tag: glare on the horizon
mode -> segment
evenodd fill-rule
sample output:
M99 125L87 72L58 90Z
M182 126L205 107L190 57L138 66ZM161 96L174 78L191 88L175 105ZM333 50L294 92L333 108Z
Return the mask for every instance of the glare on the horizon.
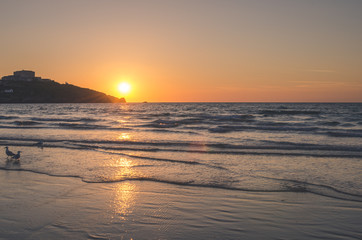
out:
M121 94L126 95L129 93L130 93L131 89L131 85L127 82L123 82L118 85L118 89Z
M121 97L127 93L118 91L119 76L132 76L132 93L128 92L126 98L127 102L183 102L187 101L196 102L218 101L235 102L286 102L327 102L362 101L361 43L362 39L362 1L333 1L329 0L309 1L261 0L229 1L200 0L196 1L142 0L137 1L87 0L46 1L42 0L22 1L1 1L0 15L1 39L0 76L10 75L14 71L25 69L34 70L39 76L50 78L58 82L66 82Z

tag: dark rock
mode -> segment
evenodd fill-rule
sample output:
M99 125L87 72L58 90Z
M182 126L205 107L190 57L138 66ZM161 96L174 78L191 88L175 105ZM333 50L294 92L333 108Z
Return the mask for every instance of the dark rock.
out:
M8 80L3 78L0 82L0 103L124 103L126 102L124 98L118 98L93 90L87 88L83 88L66 83L67 84L61 84L51 80L44 81L35 79L31 81L15 81L11 79Z

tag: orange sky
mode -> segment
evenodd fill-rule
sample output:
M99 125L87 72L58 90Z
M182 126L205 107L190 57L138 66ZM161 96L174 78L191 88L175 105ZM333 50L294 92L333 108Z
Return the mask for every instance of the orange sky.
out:
M345 0L292 1L280 0L254 0L236 1L196 0L170 1L164 0L124 1L106 0L102 1L90 0L64 1L48 0L2 0L0 4L0 23L1 35L0 76L9 75L14 71L24 69L35 71L37 76L93 89L121 97L117 88L118 82L127 81L132 85L132 92L124 96L130 102L148 101L153 102L218 101L229 102L296 102L362 102L362 13L362 1Z

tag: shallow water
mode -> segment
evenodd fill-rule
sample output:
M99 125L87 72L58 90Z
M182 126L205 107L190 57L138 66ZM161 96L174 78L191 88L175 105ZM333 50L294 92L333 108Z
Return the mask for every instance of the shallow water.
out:
M0 197L0 239L352 239L361 239L362 231L360 227L362 210L361 203L328 198L309 193L275 192L249 192L202 188L144 181L130 181L89 184L74 178L64 177L52 177L42 174L14 171L0 171L0 186L2 190Z
M67 238L88 239L359 239L362 235L360 228L362 203L362 104L272 104L232 103L228 104L210 103L152 103L148 104L22 104L0 105L0 145L7 146L13 152L22 151L19 163L3 155L0 165L0 186L2 190L0 197L0 239L63 239Z
M333 104L257 103L150 103L146 104L17 104L1 105L0 120L0 144L9 147L13 152L22 151L20 164L16 164L12 161L6 161L5 152L0 167L2 171L17 170L48 174L52 176L62 176L77 177L87 183L98 183L121 182L127 180L140 180L166 183L184 186L215 188L237 191L268 192L308 192L328 197L352 201L362 202L362 110L362 104ZM40 141L44 142L41 148L35 144Z

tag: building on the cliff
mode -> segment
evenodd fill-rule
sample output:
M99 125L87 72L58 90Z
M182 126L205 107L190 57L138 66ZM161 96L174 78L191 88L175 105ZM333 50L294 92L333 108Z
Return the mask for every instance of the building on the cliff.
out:
M36 77L34 71L26 70L22 70L20 71L15 71L13 75L5 76L0 79L3 81L25 81L29 82L36 81L53 81L49 79L44 79L40 77Z

